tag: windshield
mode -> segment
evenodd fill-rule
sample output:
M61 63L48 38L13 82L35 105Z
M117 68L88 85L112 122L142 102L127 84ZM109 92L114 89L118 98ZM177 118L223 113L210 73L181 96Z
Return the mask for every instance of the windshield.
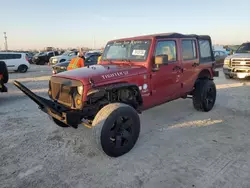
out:
M38 56L46 54L44 53L46 52L41 52L39 53L38 53L34 56Z
M250 53L250 43L247 43L243 44L237 49L236 53Z
M72 55L76 52L71 51L67 51L65 52L61 55L66 55L67 56Z
M147 58L151 42L150 40L130 40L128 41L117 41L108 43L106 47L105 48L102 59L105 60L124 60L141 61L145 61Z

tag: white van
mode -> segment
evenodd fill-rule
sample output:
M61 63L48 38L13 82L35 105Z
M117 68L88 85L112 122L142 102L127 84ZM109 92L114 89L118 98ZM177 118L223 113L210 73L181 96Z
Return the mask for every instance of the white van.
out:
M0 52L0 61L4 61L6 63L8 71L13 71L23 73L28 72L26 71L30 68L30 64L27 56L26 53L12 52Z

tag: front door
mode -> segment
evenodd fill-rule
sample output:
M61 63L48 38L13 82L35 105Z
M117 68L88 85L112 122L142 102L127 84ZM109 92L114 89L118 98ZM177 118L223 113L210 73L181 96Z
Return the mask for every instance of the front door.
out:
M180 80L182 73L182 68L181 63L177 55L179 53L177 50L177 45L178 39L165 39L163 40L158 40L156 44L155 52L154 53L154 57L158 55L168 55L168 64L166 65L161 65L158 70L152 72L151 82L152 90L152 99L155 104L160 104L173 99L180 93L181 88L181 84Z

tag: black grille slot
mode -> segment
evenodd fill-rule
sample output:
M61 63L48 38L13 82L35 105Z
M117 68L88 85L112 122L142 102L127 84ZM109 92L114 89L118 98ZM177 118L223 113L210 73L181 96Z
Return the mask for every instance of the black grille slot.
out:
M235 58L231 60L231 66L234 67L250 67L250 60L248 57L247 59L243 58L242 59L240 58Z
M82 86L82 83L79 81L72 80L63 78L56 77L52 77L50 82L51 90L51 97L52 99L57 101L61 104L66 105L64 106L75 108L74 96L77 94L77 88L78 86Z

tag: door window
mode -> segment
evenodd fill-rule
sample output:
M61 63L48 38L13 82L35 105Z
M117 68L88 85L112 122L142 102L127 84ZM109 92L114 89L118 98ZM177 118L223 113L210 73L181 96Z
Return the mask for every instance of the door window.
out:
M213 60L212 57L212 52L210 42L209 40L201 39L203 40L199 40L199 44L200 56L200 62L209 62Z
M0 60L16 59L20 59L21 58L21 54L16 54L12 53L14 54L0 54Z
M183 60L192 60L197 58L196 48L196 44L195 40L182 40L182 56Z
M175 62L177 60L176 47L176 42L172 40L167 40L165 41L159 41L157 44L156 49L155 56L162 55L168 55L168 60L171 64L171 62Z

